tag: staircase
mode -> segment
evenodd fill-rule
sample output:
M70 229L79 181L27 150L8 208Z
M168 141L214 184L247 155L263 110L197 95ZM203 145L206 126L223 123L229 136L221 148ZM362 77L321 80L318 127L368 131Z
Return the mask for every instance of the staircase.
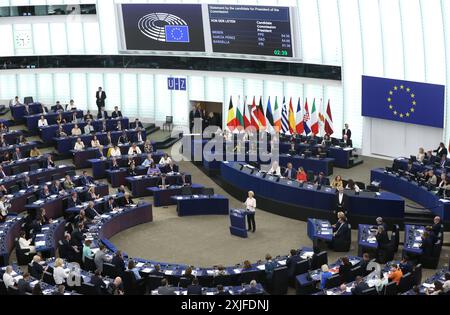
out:
M352 156L351 156L349 160L349 164L350 168L363 164L363 162L362 158L358 155L354 155Z
M435 216L431 211L424 209L413 209L409 207L405 207L405 211L404 222L405 224L420 225L424 225L424 226L432 224L434 216Z
M144 127L147 135L149 135L161 129L159 128L161 127L158 127L153 123L149 124L144 124Z

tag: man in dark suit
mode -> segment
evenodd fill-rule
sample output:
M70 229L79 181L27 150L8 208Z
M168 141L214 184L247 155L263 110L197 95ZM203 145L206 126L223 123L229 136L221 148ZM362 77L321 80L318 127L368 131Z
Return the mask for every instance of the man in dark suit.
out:
M74 191L71 193L71 197L68 200L68 208L73 208L79 205L81 205L81 201L78 197L78 195L76 191Z
M98 108L98 112L101 112L105 106L105 101L107 97L105 92L102 89L102 87L99 87L97 92L96 93L96 103Z
M30 274L33 275L34 278L38 278L39 280L41 278L44 271L44 268L42 264L41 266L41 257L37 255L35 255L31 264L31 269L29 269Z
M194 105L191 110L189 114L189 124L190 132L193 133L194 121L196 117L197 107Z
M349 130L349 125L347 123L344 125L344 129L342 131L342 140L344 140L344 137L347 141L351 140L351 137L352 133L350 129Z
M437 216L435 218L434 216L432 228L434 235L438 236L442 231L441 217Z
M160 265L158 264L154 266L154 270L150 272L150 274L156 276L160 276L164 277L165 275L162 271L161 273Z
M72 262L73 261L79 261L81 260L80 249L82 245L81 245L84 239L84 237L82 233L80 234L79 230L75 229L72 233L72 235L67 233L65 234L64 239L62 242L63 252L64 250L67 254L67 260Z
M26 272L23 274L23 278L21 279L17 282L18 294L20 295L24 295L28 292L29 293L33 292L29 282L30 280L30 274Z
M112 116L113 119L117 118L121 118L123 117L121 112L118 108L118 106L115 106L111 116Z
M296 172L293 168L293 167L292 163L287 163L287 167L283 174L283 177L285 177L289 179L295 180L296 178L297 173Z
M83 233L84 227L83 223L79 223L77 227L73 230L71 236L70 234L66 234L66 236L68 236L71 238L67 239L69 244L78 248L81 248L83 245L84 239L84 235Z
M22 159L23 157L19 147L17 147L16 146L15 151L13 154L13 160L16 161Z
M328 180L323 172L320 172L318 176L315 179L314 183L318 185L324 186L329 184L329 180Z
M63 111L64 111L64 107L60 104L60 101L57 101L55 106L52 108L54 108L54 112Z
M254 280L253 279L250 283L250 286L245 289L244 290L242 293L244 295L252 295L261 293L259 289L257 287L257 282Z
M127 133L125 130L121 133L123 134L119 137L118 142L120 144L128 144L129 142L128 135L127 137Z
M133 124L132 122L130 125L130 129L136 129L140 128L142 129L144 128L142 123L140 122L138 118L136 118Z
M103 110L99 111L97 115L97 119L107 119L109 118L108 114L106 110Z
M217 285L217 295L232 295L228 292L230 291L224 291L224 289L223 285Z
M83 173L80 179L81 186L85 186L93 184L95 184L95 183L94 179L90 176L88 176L86 171L83 171Z
M195 278L192 280L192 284L187 286L187 295L202 295L202 287L200 286L197 278Z
M50 187L50 193L53 194L59 194L59 192L63 190L63 189L59 181L60 180L53 180L52 185Z
M355 281L354 288L352 288L351 293L352 291L352 295L362 295L362 292L368 289L369 289L369 287L368 285L361 276L357 276Z
M42 190L41 191L39 195L39 199L44 200L50 196L51 194L47 185L44 185Z
M108 201L106 203L104 208L105 210L105 212L110 212L117 208L117 206L116 202L115 202L113 197L109 197Z
M94 207L94 204L91 200L88 204L88 205L85 210L86 217L91 220L95 218L95 217L100 215Z
M435 153L439 160L444 156L446 157L448 155L448 151L443 142L441 142L436 150L432 151Z
M101 295L102 293L102 289L107 287L101 276L101 274L100 270L96 270L93 276L91 277L90 282L90 283L94 285L97 295Z
M348 196L344 193L344 189L341 187L339 188L338 188L335 199L335 207L334 211L335 213L342 212L345 214L347 214L348 201Z
M295 249L291 249L290 252L290 254L286 261L286 266L288 270L288 276L291 277L295 275L295 267L298 262L302 260Z
M122 275L122 274L126 269L125 263L122 256L122 252L119 250L118 249L112 259L111 264L114 265L116 271L118 275Z
M141 128L138 128L133 141L137 143L141 143L145 140L144 139L143 133Z

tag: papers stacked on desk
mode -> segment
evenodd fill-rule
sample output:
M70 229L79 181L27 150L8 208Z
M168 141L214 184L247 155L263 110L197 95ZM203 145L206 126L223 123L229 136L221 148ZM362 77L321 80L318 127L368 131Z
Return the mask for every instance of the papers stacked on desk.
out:
M140 268L144 266L144 263L140 262L135 265L137 266L135 267Z
M154 270L151 268L147 268L149 267L142 269L141 272L146 273L150 273Z
M278 261L279 264L283 266L286 265L286 260L282 260Z
M435 288L434 283L423 283L422 285L426 288L434 288L434 286Z
M241 273L241 269L233 269L234 273L237 274Z
M262 271L266 270L265 269L265 265L261 265L257 266L257 270L258 269Z
M103 214L99 217L106 219L110 218L110 215Z
M312 257L314 253L313 251L307 252L305 251L300 257L303 259L307 259Z
M412 247L415 248L420 248L421 244L416 242L415 242Z
M372 243L376 243L377 241L375 236L371 236L367 238L367 242Z
M44 203L44 201L42 200L38 200L34 202L34 204L39 205Z
M173 270L165 270L164 274L167 275L172 275L173 274Z
M208 270L206 271L208 275L214 275L214 270Z

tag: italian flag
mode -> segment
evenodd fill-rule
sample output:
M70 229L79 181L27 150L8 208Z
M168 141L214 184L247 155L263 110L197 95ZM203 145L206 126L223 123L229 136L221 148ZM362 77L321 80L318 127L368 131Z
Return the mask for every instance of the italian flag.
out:
M319 132L319 125L318 116L318 112L316 108L316 104L315 99L314 99L311 112L311 130L314 135L317 135Z

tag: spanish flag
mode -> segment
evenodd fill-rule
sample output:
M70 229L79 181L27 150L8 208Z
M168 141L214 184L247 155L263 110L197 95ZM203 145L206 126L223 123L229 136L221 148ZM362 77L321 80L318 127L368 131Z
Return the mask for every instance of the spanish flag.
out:
M295 134L294 133L296 130L296 126L295 115L292 102L292 97L290 98L289 109L289 114L288 118L289 122L289 130L291 134Z

